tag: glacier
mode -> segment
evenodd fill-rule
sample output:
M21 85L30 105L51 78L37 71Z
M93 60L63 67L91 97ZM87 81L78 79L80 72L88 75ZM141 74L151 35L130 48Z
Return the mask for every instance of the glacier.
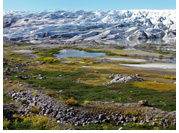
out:
M110 11L96 11L74 10L45 10L41 11L11 11L3 12L3 36L4 40L15 41L19 42L42 43L73 43L83 41L94 41L100 43L122 44L133 45L140 43L152 43L176 43L176 10L126 10L116 11L118 10Z

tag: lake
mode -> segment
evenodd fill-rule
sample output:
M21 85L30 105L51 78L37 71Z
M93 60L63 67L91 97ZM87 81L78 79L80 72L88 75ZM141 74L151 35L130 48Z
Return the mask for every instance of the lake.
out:
M62 58L73 57L95 57L102 56L106 56L106 53L92 53L84 51L75 50L71 49L62 49L64 50L60 50L58 54L54 55L58 58Z

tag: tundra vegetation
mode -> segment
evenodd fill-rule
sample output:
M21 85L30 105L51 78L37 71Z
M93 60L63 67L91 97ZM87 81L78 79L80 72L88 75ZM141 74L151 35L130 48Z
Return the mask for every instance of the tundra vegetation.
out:
M67 106L75 108L85 108L84 110L100 112L107 110L113 112L117 110L111 106L109 108L93 103L100 102L108 102L112 104L119 103L125 104L126 103L137 103L141 100L147 100L153 108L157 108L167 112L171 112L176 110L176 85L173 83L176 82L176 74L172 71L159 71L157 72L152 70L136 69L121 66L119 65L125 63L122 61L111 61L106 59L106 57L82 57L56 58L54 54L58 54L61 49L70 49L83 50L87 52L104 52L107 56L117 58L130 58L135 59L144 58L130 50L123 50L125 47L115 47L110 45L111 47L107 49L102 45L98 47L91 47L55 45L55 48L33 48L32 53L25 53L11 52L16 49L25 49L30 46L34 47L34 44L27 44L19 43L16 45L3 47L4 49L4 58L3 62L4 72L3 70L4 77L3 100L4 104L26 105L27 99L22 99L17 102L8 92L22 92L27 89L22 85L27 84L37 88L32 94L34 98L39 96L38 90L43 91L46 95L63 103ZM44 130L55 129L77 129L88 130L92 129L107 130L116 130L120 128L125 130L146 129L150 130L175 129L177 125L169 125L165 127L158 125L152 125L148 123L143 124L135 123L129 123L125 125L121 124L117 124L112 120L101 123L92 124L80 126L71 124L64 125L56 122L56 119L47 115L43 116L37 113L42 109L39 105L30 106L30 113L23 115L17 112L9 117L3 119L3 129L17 130L30 129ZM114 78L111 74L114 75L121 74L125 76L138 74L143 79L142 83L141 81L120 82L111 84L106 84ZM142 117L138 110L123 108L121 107L118 111L125 115L136 116ZM164 53L159 52L157 56L160 58L175 58L172 53ZM15 87L20 83L22 84L19 88ZM152 62L161 62L160 60L156 61L152 60ZM134 63L129 61L128 60L127 64ZM143 53L143 50L139 51Z

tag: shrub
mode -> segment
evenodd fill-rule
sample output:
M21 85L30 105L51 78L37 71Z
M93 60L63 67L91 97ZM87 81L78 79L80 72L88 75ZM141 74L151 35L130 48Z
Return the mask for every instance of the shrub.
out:
M103 130L107 130L108 128L107 124L106 126L105 124L103 127Z
M171 76L172 81L173 80L176 80L176 76Z
M36 61L42 61L50 63L56 62L58 60L53 58L54 57L46 57L40 56L42 57L36 58Z
M17 58L18 61L22 61L22 59L21 58Z
M11 57L10 60L15 60L15 58L13 57Z
M26 99L22 99L21 101L20 99L20 103L23 104L26 102Z
M94 71L94 73L99 73L99 71Z
M78 101L71 98L72 99L67 99L63 100L64 103L71 106L74 106L78 104Z
M23 91L24 89L25 88L21 87L17 90L19 91Z
M166 79L176 80L176 76L172 76L166 75L165 78Z
M17 114L13 114L12 117L15 119L19 117Z
M10 121L6 119L3 119L3 130L8 130L10 126Z
M37 51L31 53L35 54L40 53Z
M8 53L8 56L17 55L21 55L25 53L18 53L14 52L12 53Z
M163 58L163 54L160 54L159 57L159 59L162 59Z
M54 96L54 93L48 90L45 90L45 94L52 97Z
M35 90L32 94L33 96L37 96L38 92L36 91Z
M3 121L3 129L18 130L56 130L58 127L58 123L57 123L55 118L50 118L46 116L35 115L33 114L29 114L26 116L20 116L14 117L14 121L10 121L12 122L6 120L5 118Z
M145 88L152 89L160 91L174 91L175 93L176 89L176 86L174 84L166 83L158 83L149 81L145 81L143 82L134 82L134 86L141 88Z
M90 104L91 102L87 100L86 101L85 99L84 104Z
M58 98L61 102L63 99L62 97L58 97Z
M120 97L118 97L118 99L120 102L122 98Z
M41 109L41 107L39 106L31 106L30 109L31 112L34 113L38 113Z
M54 59L53 57L45 57L44 56L43 61L51 63L54 62L58 61L56 60L58 59Z
M165 79L170 79L170 77L171 76L167 75L166 74Z

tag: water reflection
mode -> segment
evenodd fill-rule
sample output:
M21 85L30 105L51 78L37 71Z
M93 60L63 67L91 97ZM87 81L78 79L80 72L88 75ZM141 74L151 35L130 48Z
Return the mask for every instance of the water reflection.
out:
M84 51L75 50L71 49L62 49L64 50L60 50L59 53L59 54L54 55L58 58L62 58L73 57L95 57L102 56L106 56L106 53L92 53Z

